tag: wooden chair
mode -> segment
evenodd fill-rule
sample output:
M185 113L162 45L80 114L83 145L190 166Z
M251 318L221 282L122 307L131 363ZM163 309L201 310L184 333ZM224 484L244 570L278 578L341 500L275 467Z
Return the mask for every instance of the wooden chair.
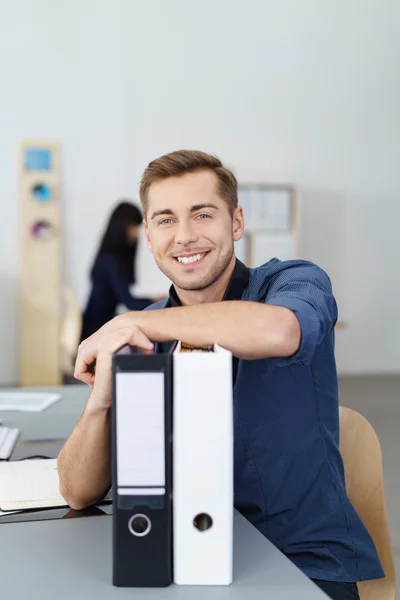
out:
M349 408L340 406L340 450L344 463L346 486L347 493L353 505L363 522L374 542L386 575L383 579L361 582L357 583L361 600L395 600L396 586L395 572L392 549L387 517L384 490L382 456L380 443L374 430L368 421L360 414Z

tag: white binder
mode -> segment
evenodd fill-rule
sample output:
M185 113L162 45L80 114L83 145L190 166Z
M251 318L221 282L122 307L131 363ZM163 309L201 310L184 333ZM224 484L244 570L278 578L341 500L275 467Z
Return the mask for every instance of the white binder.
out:
M233 407L232 354L216 344L211 352L181 352L181 344L178 343L173 353L173 545L174 583L184 585L228 585L232 583L233 525Z

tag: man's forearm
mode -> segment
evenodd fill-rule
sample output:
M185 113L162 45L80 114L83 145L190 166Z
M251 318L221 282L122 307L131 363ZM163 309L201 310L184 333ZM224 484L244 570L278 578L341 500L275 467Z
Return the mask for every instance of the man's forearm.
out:
M93 504L100 499L110 484L111 480L111 420L110 409L104 408L91 408L89 399L88 404L77 425L61 451L58 460L58 468L60 483L60 491L66 501L74 509L79 510Z
M197 346L201 346L216 343L227 349L240 358L249 359L290 356L296 352L300 344L301 330L300 325L294 313L287 308L246 301L226 301L215 303L209 303L134 313L128 313L123 317L130 320L142 330L149 339L160 342L178 340Z

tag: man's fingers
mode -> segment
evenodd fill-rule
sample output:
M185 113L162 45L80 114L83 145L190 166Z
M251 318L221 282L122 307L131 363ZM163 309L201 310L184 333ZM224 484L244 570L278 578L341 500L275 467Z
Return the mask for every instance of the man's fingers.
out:
M81 343L78 348L78 352L75 364L74 375L75 378L85 383L89 383L93 376L93 369L92 365L94 365L96 358L96 351L97 345L95 337L96 333L82 342Z
M128 344L137 347L139 350L151 352L153 349L153 345L149 339L139 330L134 328L127 329L124 329L104 337L99 344L98 349L98 354L111 354L120 350L123 346Z
M95 334L80 344L73 377L89 385L93 385L95 377L94 370L94 365L110 358L112 354L128 344L136 347L145 354L152 354L154 350L154 345L143 332L133 327L125 328L109 333L105 333L101 336Z
M154 345L140 329L134 328L133 332L131 331L131 338L128 343L133 346L137 347L142 352L146 353L146 351L151 353L154 349Z

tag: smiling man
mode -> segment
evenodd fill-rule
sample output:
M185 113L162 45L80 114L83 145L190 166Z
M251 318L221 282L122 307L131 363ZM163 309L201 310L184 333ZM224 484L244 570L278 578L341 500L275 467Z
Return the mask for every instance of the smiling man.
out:
M75 376L89 385L92 391L85 410L58 458L61 492L72 507L79 509L97 502L111 484L110 422L112 353L127 343L137 346L143 353L165 352L176 339L198 347L216 343L231 351L234 357L235 507L332 598L339 600L358 597L355 582L383 577L383 572L373 543L346 495L342 460L339 451L338 389L334 352L334 328L337 317L337 309L328 275L313 263L297 260L283 262L274 258L257 268L249 269L235 258L234 243L242 237L244 229L243 211L238 204L236 178L216 157L197 151L178 151L152 161L143 174L140 192L145 218L144 226L148 246L159 268L172 282L169 297L143 311L118 316L81 344L77 358Z
M147 218L145 228L148 244L160 269L174 284L177 293L189 292L186 299L182 298L183 304L221 300L215 294L215 289L223 290L233 270L235 262L232 242L241 238L243 231L243 213L231 200L229 204L217 193L215 175L211 170L201 170L179 178L173 178L152 182L152 168L151 164L141 185L141 195L142 201L147 210ZM149 189L151 185L151 209L149 210ZM197 298L192 294L198 292ZM236 217L233 224L232 216Z

